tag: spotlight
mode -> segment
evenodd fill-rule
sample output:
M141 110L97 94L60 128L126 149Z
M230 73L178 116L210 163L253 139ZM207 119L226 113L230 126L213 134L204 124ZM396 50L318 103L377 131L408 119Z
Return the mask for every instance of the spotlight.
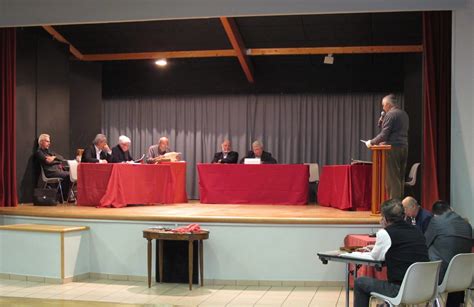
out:
M324 57L324 64L333 64L334 62L334 58L332 54L328 54L328 55Z
M165 59L160 59L156 61L155 60L155 64L159 66L163 67L167 65L167 60Z

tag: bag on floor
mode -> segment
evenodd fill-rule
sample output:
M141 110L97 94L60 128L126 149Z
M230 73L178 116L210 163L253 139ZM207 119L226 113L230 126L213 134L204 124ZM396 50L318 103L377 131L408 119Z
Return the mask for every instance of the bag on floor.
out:
M57 196L58 192L56 189L36 188L34 191L33 200L33 204L36 205L49 206L53 206L58 204L58 201Z

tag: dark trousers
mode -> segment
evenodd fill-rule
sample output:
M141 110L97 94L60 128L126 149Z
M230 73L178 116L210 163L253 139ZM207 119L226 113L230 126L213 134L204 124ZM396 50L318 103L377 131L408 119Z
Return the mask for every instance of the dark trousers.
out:
M400 285L395 284L373 278L367 277L360 277L355 280L354 285L354 307L365 307L369 306L370 294L371 292L375 292L391 297L397 297L400 287Z
M71 185L69 172L67 171L61 170L57 170L57 171L50 173L48 173L47 177L50 178L62 178L63 180L61 184L63 195L64 200L66 200L68 199L69 191Z
M404 193L405 174L406 170L408 151L408 146L392 146L392 149L387 152L386 167L386 189L389 199L397 198L398 199L403 199Z
M459 307L464 301L464 299L465 293L462 291L458 292L453 292L448 294L446 303L446 307Z

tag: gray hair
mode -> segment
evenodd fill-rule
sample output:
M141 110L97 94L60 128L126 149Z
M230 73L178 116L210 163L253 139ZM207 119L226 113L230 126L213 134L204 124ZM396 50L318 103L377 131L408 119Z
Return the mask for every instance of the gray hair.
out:
M130 144L131 142L130 138L126 137L128 136L122 135L120 136L119 137L119 144Z
M41 145L41 143L43 140L50 139L50 135L46 134L41 134L38 138L38 144Z
M395 94L390 94L386 96L383 99L387 102L391 104L391 105L396 107L400 107L399 101L398 100Z
M263 143L258 140L257 140L252 143L252 147L259 147L263 149Z
M407 196L402 202L402 203L404 202L411 208L415 208L419 206L419 205L416 199L410 196Z
M394 223L396 222L403 221L405 217L405 213L404 208L401 201L398 199L391 199L382 203L381 210L382 216L385 217L385 220L390 223Z
M93 144L97 145L98 143L103 142L101 141L107 142L107 139L105 135L101 134L97 134L94 139Z

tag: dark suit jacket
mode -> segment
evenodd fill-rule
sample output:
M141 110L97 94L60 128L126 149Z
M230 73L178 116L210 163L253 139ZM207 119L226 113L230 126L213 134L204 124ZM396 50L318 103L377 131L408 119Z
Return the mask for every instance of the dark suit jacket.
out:
M431 220L433 215L427 210L421 207L415 219L416 223L416 227L424 233L425 233ZM407 221L410 225L411 223L411 219L407 217Z
M470 253L472 246L472 227L466 220L451 210L439 216L433 216L425 234L426 242L428 249L430 260L442 260L440 275L440 282L441 282L449 263L454 256L460 253Z
M69 172L65 171L63 167L63 163L67 161L60 155L49 149L43 149L39 148L35 153L35 157L43 168L46 177L50 178L53 177L59 177L63 178L69 176ZM46 162L46 156L56 156L56 159L51 163Z
M234 151L230 151L225 159L223 157L223 152L219 152L215 153L214 157L211 163L218 163L220 159L221 160L220 163L226 163L230 164L237 163L238 161L238 153Z
M113 163L117 163L131 161L134 159L132 158L129 150L125 152L122 149L119 145L116 145L116 146L112 148L111 161Z
M96 153L95 146L93 145L89 145L84 151L81 160L81 162L94 163L99 163L99 161L96 157ZM100 159L102 160L106 160L111 163L111 155L103 151L100 154Z
M276 159L272 157L271 153L263 151L262 153L261 160L262 164L277 164L277 160ZM255 155L253 151L249 151L247 155L245 157L241 159L240 163L244 163L245 158L255 158Z

